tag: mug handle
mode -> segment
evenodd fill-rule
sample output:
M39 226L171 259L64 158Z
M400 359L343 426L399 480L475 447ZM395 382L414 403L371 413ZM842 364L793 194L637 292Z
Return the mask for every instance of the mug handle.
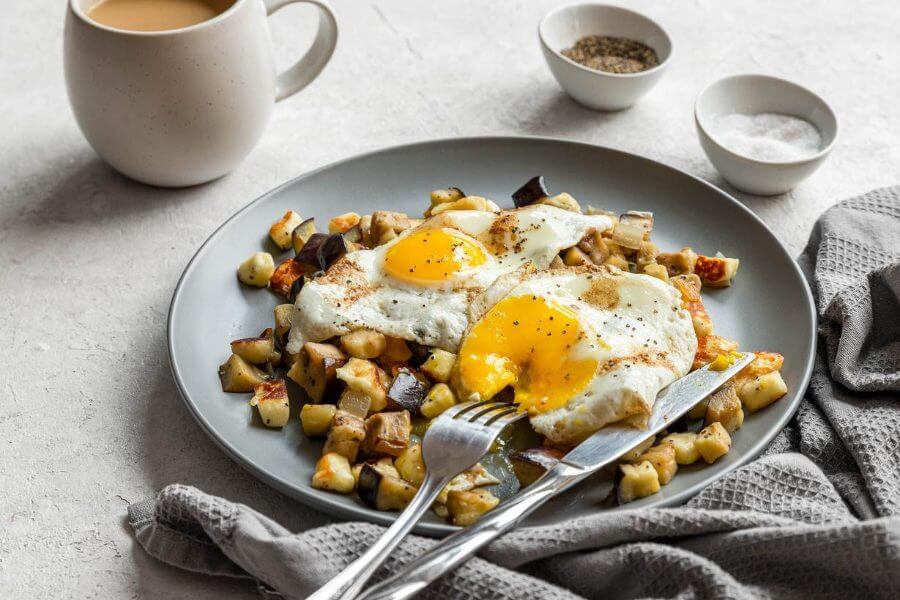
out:
M335 49L338 31L335 17L329 6L322 0L263 0L267 15L270 16L288 4L297 3L307 3L316 6L319 10L319 25L315 40L305 55L285 71L277 75L276 84L276 101L282 100L302 90L316 78L329 61Z

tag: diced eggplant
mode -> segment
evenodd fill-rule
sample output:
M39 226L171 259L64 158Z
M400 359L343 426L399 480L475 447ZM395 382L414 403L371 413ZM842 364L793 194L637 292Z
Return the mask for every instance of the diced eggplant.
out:
M409 446L411 429L410 413L404 410L393 412L383 412L374 414L367 419L365 424L366 432L362 447L365 456L398 456Z
M654 222L652 212L640 211L629 211L619 217L619 222L637 226L641 228L644 234L645 239L649 236L652 231Z
M528 486L557 464L565 454L558 449L541 446L514 453L509 457L516 476L522 486Z
M310 265L297 261L296 257L293 259L288 259L279 264L272 276L269 282L271 290L285 298L290 298L294 284L298 280L302 280L304 276L313 272L315 268Z
M296 255L295 260L308 265L317 270L320 268L319 257L319 248L330 235L322 233L313 233L299 251Z
M644 231L641 225L631 222L626 222L621 220L616 225L613 231L612 241L622 247L635 250L639 249L643 240Z
M341 410L336 410L323 449L323 453L335 452L344 456L352 463L356 461L358 451L365 436L365 423L362 418Z
M347 362L346 355L338 348L329 344L313 343L305 343L297 359L286 375L303 388L313 402L333 401L343 388L342 382L337 380L336 371Z
M347 253L350 249L343 235L339 233L328 235L318 248L317 256L319 267L323 270L327 270L330 266Z
M428 387L408 369L401 367L398 370L390 388L387 393L387 397L397 405L413 414L419 414L421 406L425 401L428 391Z
M228 392L252 392L255 386L264 381L269 377L265 373L236 354L232 354L228 361L219 367L219 374L223 391Z
M315 222L313 218L309 218L300 223L292 232L292 244L295 254L299 254L301 250L308 241L316 232Z
M350 243L362 243L362 233L360 225L357 224L346 231L342 234L345 240Z
M516 207L521 207L534 204L549 196L549 192L545 185L543 176L538 175L528 181L512 194L512 198Z
M291 321L294 308L292 304L280 304L274 308L273 312L274 316L276 342L278 342L283 347L286 342L288 333L292 325Z
M289 303L293 304L296 300L297 296L300 292L305 284L306 278L304 277L300 277L292 283L289 291L288 298Z
M258 365L275 361L277 354L275 347L273 330L267 327L258 337L238 339L231 342L231 348L232 352L252 364Z
M431 354L431 349L427 346L418 343L414 341L405 341L411 353L411 357L408 361L408 364L413 367L419 367L428 359Z
M360 471L357 484L357 490L360 497L365 503L377 510L385 511L394 510L401 510L406 507L415 495L417 488L397 477L386 475L373 465L369 463L364 463Z

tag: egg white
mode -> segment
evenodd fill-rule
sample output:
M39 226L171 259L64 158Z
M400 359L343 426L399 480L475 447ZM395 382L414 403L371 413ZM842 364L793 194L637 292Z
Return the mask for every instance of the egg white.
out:
M597 361L598 369L586 387L569 398L565 405L549 411L532 414L529 419L535 430L557 444L575 444L606 425L626 419L639 426L650 415L656 396L665 386L689 372L697 347L697 340L689 313L683 309L679 293L670 285L647 275L629 273L606 267L577 267L538 272L528 269L502 276L471 305L470 318L473 326L482 319L495 304L508 297L535 295L568 307L578 315L579 326L589 335L569 350L571 358L591 358ZM589 290L601 284L606 293L603 298L593 297ZM616 299L611 306L610 296Z
M297 297L287 351L297 353L304 342L325 340L361 328L373 329L387 335L455 352L468 325L467 310L471 301L503 274L513 272L528 263L545 270L559 251L577 244L591 229L606 230L613 226L613 220L605 215L584 215L545 205L534 205L524 208L496 213L480 211L448 211L432 217L416 228L405 231L397 239L376 248L359 250L348 254L329 269L324 275L307 282ZM450 228L470 236L484 251L486 260L483 264L456 272L445 280L424 285L416 285L397 279L384 272L385 256L389 249L416 231L430 227Z

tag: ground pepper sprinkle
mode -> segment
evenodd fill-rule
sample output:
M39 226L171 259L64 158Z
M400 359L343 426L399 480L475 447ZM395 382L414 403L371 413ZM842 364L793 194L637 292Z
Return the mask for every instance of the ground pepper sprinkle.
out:
M591 35L580 38L571 48L564 49L561 53L568 58L593 70L615 73L635 73L650 69L659 64L659 59L654 49L641 42L632 39L607 36Z

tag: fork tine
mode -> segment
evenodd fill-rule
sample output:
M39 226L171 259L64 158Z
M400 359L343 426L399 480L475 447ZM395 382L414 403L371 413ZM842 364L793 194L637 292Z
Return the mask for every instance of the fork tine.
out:
M457 404L448 409L441 414L440 417L453 419L462 414L487 403L487 401L475 401L473 402L469 402Z
M482 422L487 418L487 416L496 411L502 409L506 408L510 405L505 403L492 402L466 414L465 419L473 423Z
M525 413L521 411L516 407L512 406L505 412L503 412L494 416L484 424L490 427L495 427L501 429L513 422L525 416Z

